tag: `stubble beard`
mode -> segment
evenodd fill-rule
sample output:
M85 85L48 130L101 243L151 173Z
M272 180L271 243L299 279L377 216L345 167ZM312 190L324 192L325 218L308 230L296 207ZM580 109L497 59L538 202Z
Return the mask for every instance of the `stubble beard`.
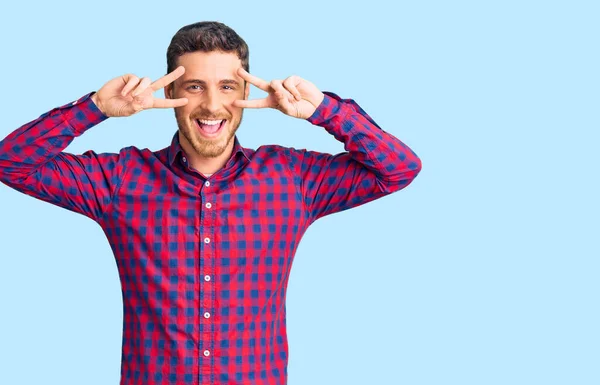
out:
M226 134L222 132L218 138L212 139L206 139L202 138L194 122L185 117L179 115L177 109L175 113L178 127L180 131L192 147L196 154L206 158L215 158L223 154L233 139L242 120L243 113L241 114L238 122L233 122L228 119L225 123L225 127L221 130L227 130ZM235 123L235 127L231 125Z

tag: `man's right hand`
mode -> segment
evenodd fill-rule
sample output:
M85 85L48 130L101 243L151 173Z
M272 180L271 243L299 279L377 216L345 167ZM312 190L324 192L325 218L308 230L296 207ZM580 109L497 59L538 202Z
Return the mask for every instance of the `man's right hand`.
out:
M124 117L132 115L144 109L159 108L172 108L184 106L188 103L188 98L172 99L154 98L153 93L171 83L181 76L185 71L184 67L180 66L170 73L151 83L150 79L146 77L140 79L136 76L131 74L120 76L109 81L96 93L91 96L91 99L104 115L111 117Z

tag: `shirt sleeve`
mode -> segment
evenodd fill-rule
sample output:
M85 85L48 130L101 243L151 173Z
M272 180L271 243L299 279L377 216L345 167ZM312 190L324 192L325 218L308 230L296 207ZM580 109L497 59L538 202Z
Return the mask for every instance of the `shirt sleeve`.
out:
M335 155L313 151L292 149L290 153L290 165L298 177L306 207L312 221L324 216L358 206L402 189L410 184L421 170L421 162L418 156L406 145L397 138L381 129L361 107L351 99L342 99L332 92L324 92L325 98L308 120L312 124L323 127L338 140L343 142L346 151Z
M75 155L61 151L71 143L73 139L107 118L90 99L91 93L71 103L55 108L12 132L0 142L0 181L16 190L36 198L84 215L97 221L111 201L111 197L118 185L121 168L120 155L108 153L98 154L92 151L88 151L81 155Z

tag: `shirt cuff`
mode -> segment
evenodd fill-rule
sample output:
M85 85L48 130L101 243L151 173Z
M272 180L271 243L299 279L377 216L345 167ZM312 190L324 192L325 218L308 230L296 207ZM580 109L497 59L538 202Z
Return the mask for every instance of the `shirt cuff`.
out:
M85 131L107 119L108 117L102 113L92 100L91 97L95 92L91 92L80 98L72 102L57 108L57 112L61 114L63 119L72 127L76 136L82 135Z
M323 91L324 97L321 103L316 109L312 115L306 120L315 125L322 125L326 122L330 120L334 116L340 114L340 110L344 107L340 97L333 92ZM341 113L344 115L346 113Z

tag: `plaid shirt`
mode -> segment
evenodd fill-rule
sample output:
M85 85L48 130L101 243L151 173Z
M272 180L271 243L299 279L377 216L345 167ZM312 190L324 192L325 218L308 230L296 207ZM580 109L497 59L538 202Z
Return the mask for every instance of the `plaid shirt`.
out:
M97 153L90 151L77 155L62 152L72 140L106 118L87 95L76 101L50 111L8 135L0 144L0 180L18 191L89 217L102 227L114 252L123 292L123 325L121 385L176 384L236 384L281 385L287 382L288 347L286 329L286 289L295 251L307 227L318 218L363 204L404 188L417 176L421 167L420 159L403 142L381 129L352 99L342 99L333 93L325 92L325 98L308 121L325 129L345 146L346 152L335 155L273 145L262 146L255 150L241 147L236 135L233 153L224 167L208 178L190 168L176 133L170 146L157 151L127 147L116 153Z

